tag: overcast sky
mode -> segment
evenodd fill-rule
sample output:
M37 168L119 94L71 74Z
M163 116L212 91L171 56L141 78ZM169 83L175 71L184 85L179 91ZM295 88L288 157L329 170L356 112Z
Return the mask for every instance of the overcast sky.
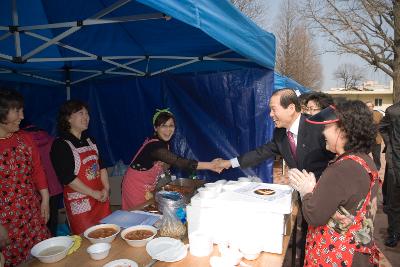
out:
M327 53L321 55L321 63L323 67L323 85L322 90L326 90L332 87L337 87L341 86L340 82L336 80L333 74L339 65L343 63L350 63L355 64L365 69L365 76L366 80L372 80L377 81L382 84L388 85L390 81L390 77L385 74L381 71L375 71L373 67L372 67L356 56L348 55L344 55L340 56L333 53ZM271 27L277 19L279 12L279 8L282 0L265 0L266 6L269 9L266 14L274 14L271 17L272 22L268 22L268 26ZM321 38L317 38L317 45L322 52L324 47L329 47L330 44L325 40Z

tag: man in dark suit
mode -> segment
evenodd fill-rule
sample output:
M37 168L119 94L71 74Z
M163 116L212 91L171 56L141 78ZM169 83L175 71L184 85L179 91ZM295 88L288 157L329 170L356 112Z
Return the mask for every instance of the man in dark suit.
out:
M385 174L383 187L384 199L384 211L386 212L388 219L388 233L389 235L385 243L386 246L395 248L400 240L400 101L386 109L385 115L381 121L379 127L380 132L386 147L386 155L385 153L386 163Z
M276 91L272 94L269 105L270 107L270 115L276 126L272 140L256 149L236 158L229 160L220 160L220 166L226 169L232 167L248 168L257 165L266 160L277 155L281 155L285 161L289 168L296 168L300 170L304 169L309 172L313 172L318 179L330 160L335 156L326 149L325 139L322 133L323 129L323 125L310 124L305 122L306 116L302 114L299 101L294 91L288 88Z
M296 94L292 89L286 88L274 92L269 101L270 115L275 124L273 139L252 151L248 152L241 156L228 160L220 160L220 167L226 169L233 167L247 168L257 165L266 160L277 155L281 155L285 161L289 168L296 168L300 170L304 169L309 172L313 172L317 180L327 166L329 161L334 158L334 154L326 150L325 138L322 133L324 126L316 124L310 124L305 121L306 116L301 113L301 108L299 100ZM305 238L307 230L307 223L303 219L302 228L302 238L300 246L301 251L300 260L302 265L304 261L305 243Z

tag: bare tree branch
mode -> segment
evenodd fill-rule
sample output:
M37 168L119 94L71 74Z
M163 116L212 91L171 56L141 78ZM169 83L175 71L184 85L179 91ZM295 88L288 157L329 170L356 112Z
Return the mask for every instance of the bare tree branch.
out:
M311 25L327 36L329 41L336 46L336 53L348 53L357 55L373 66L380 69L390 76L393 76L394 68L393 60L398 51L394 41L394 36L392 32L394 23L392 1L388 0L349 0L345 1L323 0L306 0L303 12Z
M322 67L320 63L320 54L314 43L313 37L308 30L302 19L299 15L297 1L293 0L286 0L281 2L281 9L277 20L275 24L275 34L277 37L277 44L276 53L277 55L276 68L278 72L295 80L306 87L316 90L320 90L322 83Z
M268 8L264 1L262 0L230 0L231 3L238 8L241 12L254 21L257 25L266 30L268 27L267 12Z
M359 67L353 64L341 64L336 70L334 74L336 78L342 81L343 83L344 89L347 90L357 89L357 87L361 82L364 77L362 68Z

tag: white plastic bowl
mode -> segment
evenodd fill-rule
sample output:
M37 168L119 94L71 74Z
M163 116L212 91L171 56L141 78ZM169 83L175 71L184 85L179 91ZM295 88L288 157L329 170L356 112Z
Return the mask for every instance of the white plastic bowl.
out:
M241 188L241 183L237 182L231 183L229 182L225 184L222 187L222 191L226 192L227 191L233 191L239 188L240 186Z
M133 247L142 247L146 245L150 240L154 238L154 237L157 233L157 229L155 227L147 225L136 225L138 226L134 226L124 229L121 233L121 235L122 239L126 241L128 245L132 246ZM139 240L130 240L125 238L125 235L134 230L149 230L153 232L153 235L148 238Z
M138 264L134 261L127 259L119 259L106 263L108 264L103 265L103 267L138 267Z
M215 193L220 193L222 189L223 184L221 183L207 183L203 185L207 188L207 189L212 188L217 192Z
M256 245L253 243L249 243L243 242L245 243L241 243L240 250L240 252L242 252L244 258L248 260L255 260L260 254L262 250L262 249L260 246Z
M236 249L229 248L227 249L223 249L221 252L221 256L225 262L229 265L233 265L234 266L240 263L241 260L243 256L243 254Z
M34 246L31 250L31 254L42 262L45 263L54 263L59 261L65 257L70 249L74 242L70 237L62 236L50 238L40 242ZM52 248L55 254L51 253ZM42 257L43 253L48 254L43 256ZM58 249L63 247L63 250Z
M211 257L210 258L210 263L211 267L235 267L235 265L231 264L232 263L228 261L224 258L217 256L213 256Z
M91 245L87 248L87 252L89 253L91 258L94 260L101 260L107 257L110 251L111 246L110 243L97 243Z
M196 231L192 232L189 236L189 244L190 252L193 256L200 257L209 256L213 249L213 245L212 241L211 236L205 233Z
M120 231L121 230L119 226L115 224L100 224L91 227L86 230L85 229L84 235L92 244L99 243L110 243L113 241ZM99 229L101 228L114 228L116 231L117 232L112 235L104 238L92 238L88 236L88 234L95 230Z
M217 193L215 189L213 188L201 188L197 189L199 193L200 198L202 199L215 198L217 195Z
M241 252L243 253L243 257L247 260L251 261L257 259L259 257L260 253L261 252L255 253L245 253Z
M238 182L251 182L251 178L245 177L239 177L238 180Z

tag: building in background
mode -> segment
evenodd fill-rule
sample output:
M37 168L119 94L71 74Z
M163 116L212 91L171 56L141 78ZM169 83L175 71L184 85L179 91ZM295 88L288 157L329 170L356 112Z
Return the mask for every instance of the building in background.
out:
M375 110L383 111L384 112L386 108L393 104L393 83L391 80L390 85L383 85L378 83L374 81L366 81L360 86L354 87L350 89L345 90L344 88L332 88L329 90L324 92L331 95L335 98L339 98L343 97L349 100L360 100L364 102L369 101L375 104Z

